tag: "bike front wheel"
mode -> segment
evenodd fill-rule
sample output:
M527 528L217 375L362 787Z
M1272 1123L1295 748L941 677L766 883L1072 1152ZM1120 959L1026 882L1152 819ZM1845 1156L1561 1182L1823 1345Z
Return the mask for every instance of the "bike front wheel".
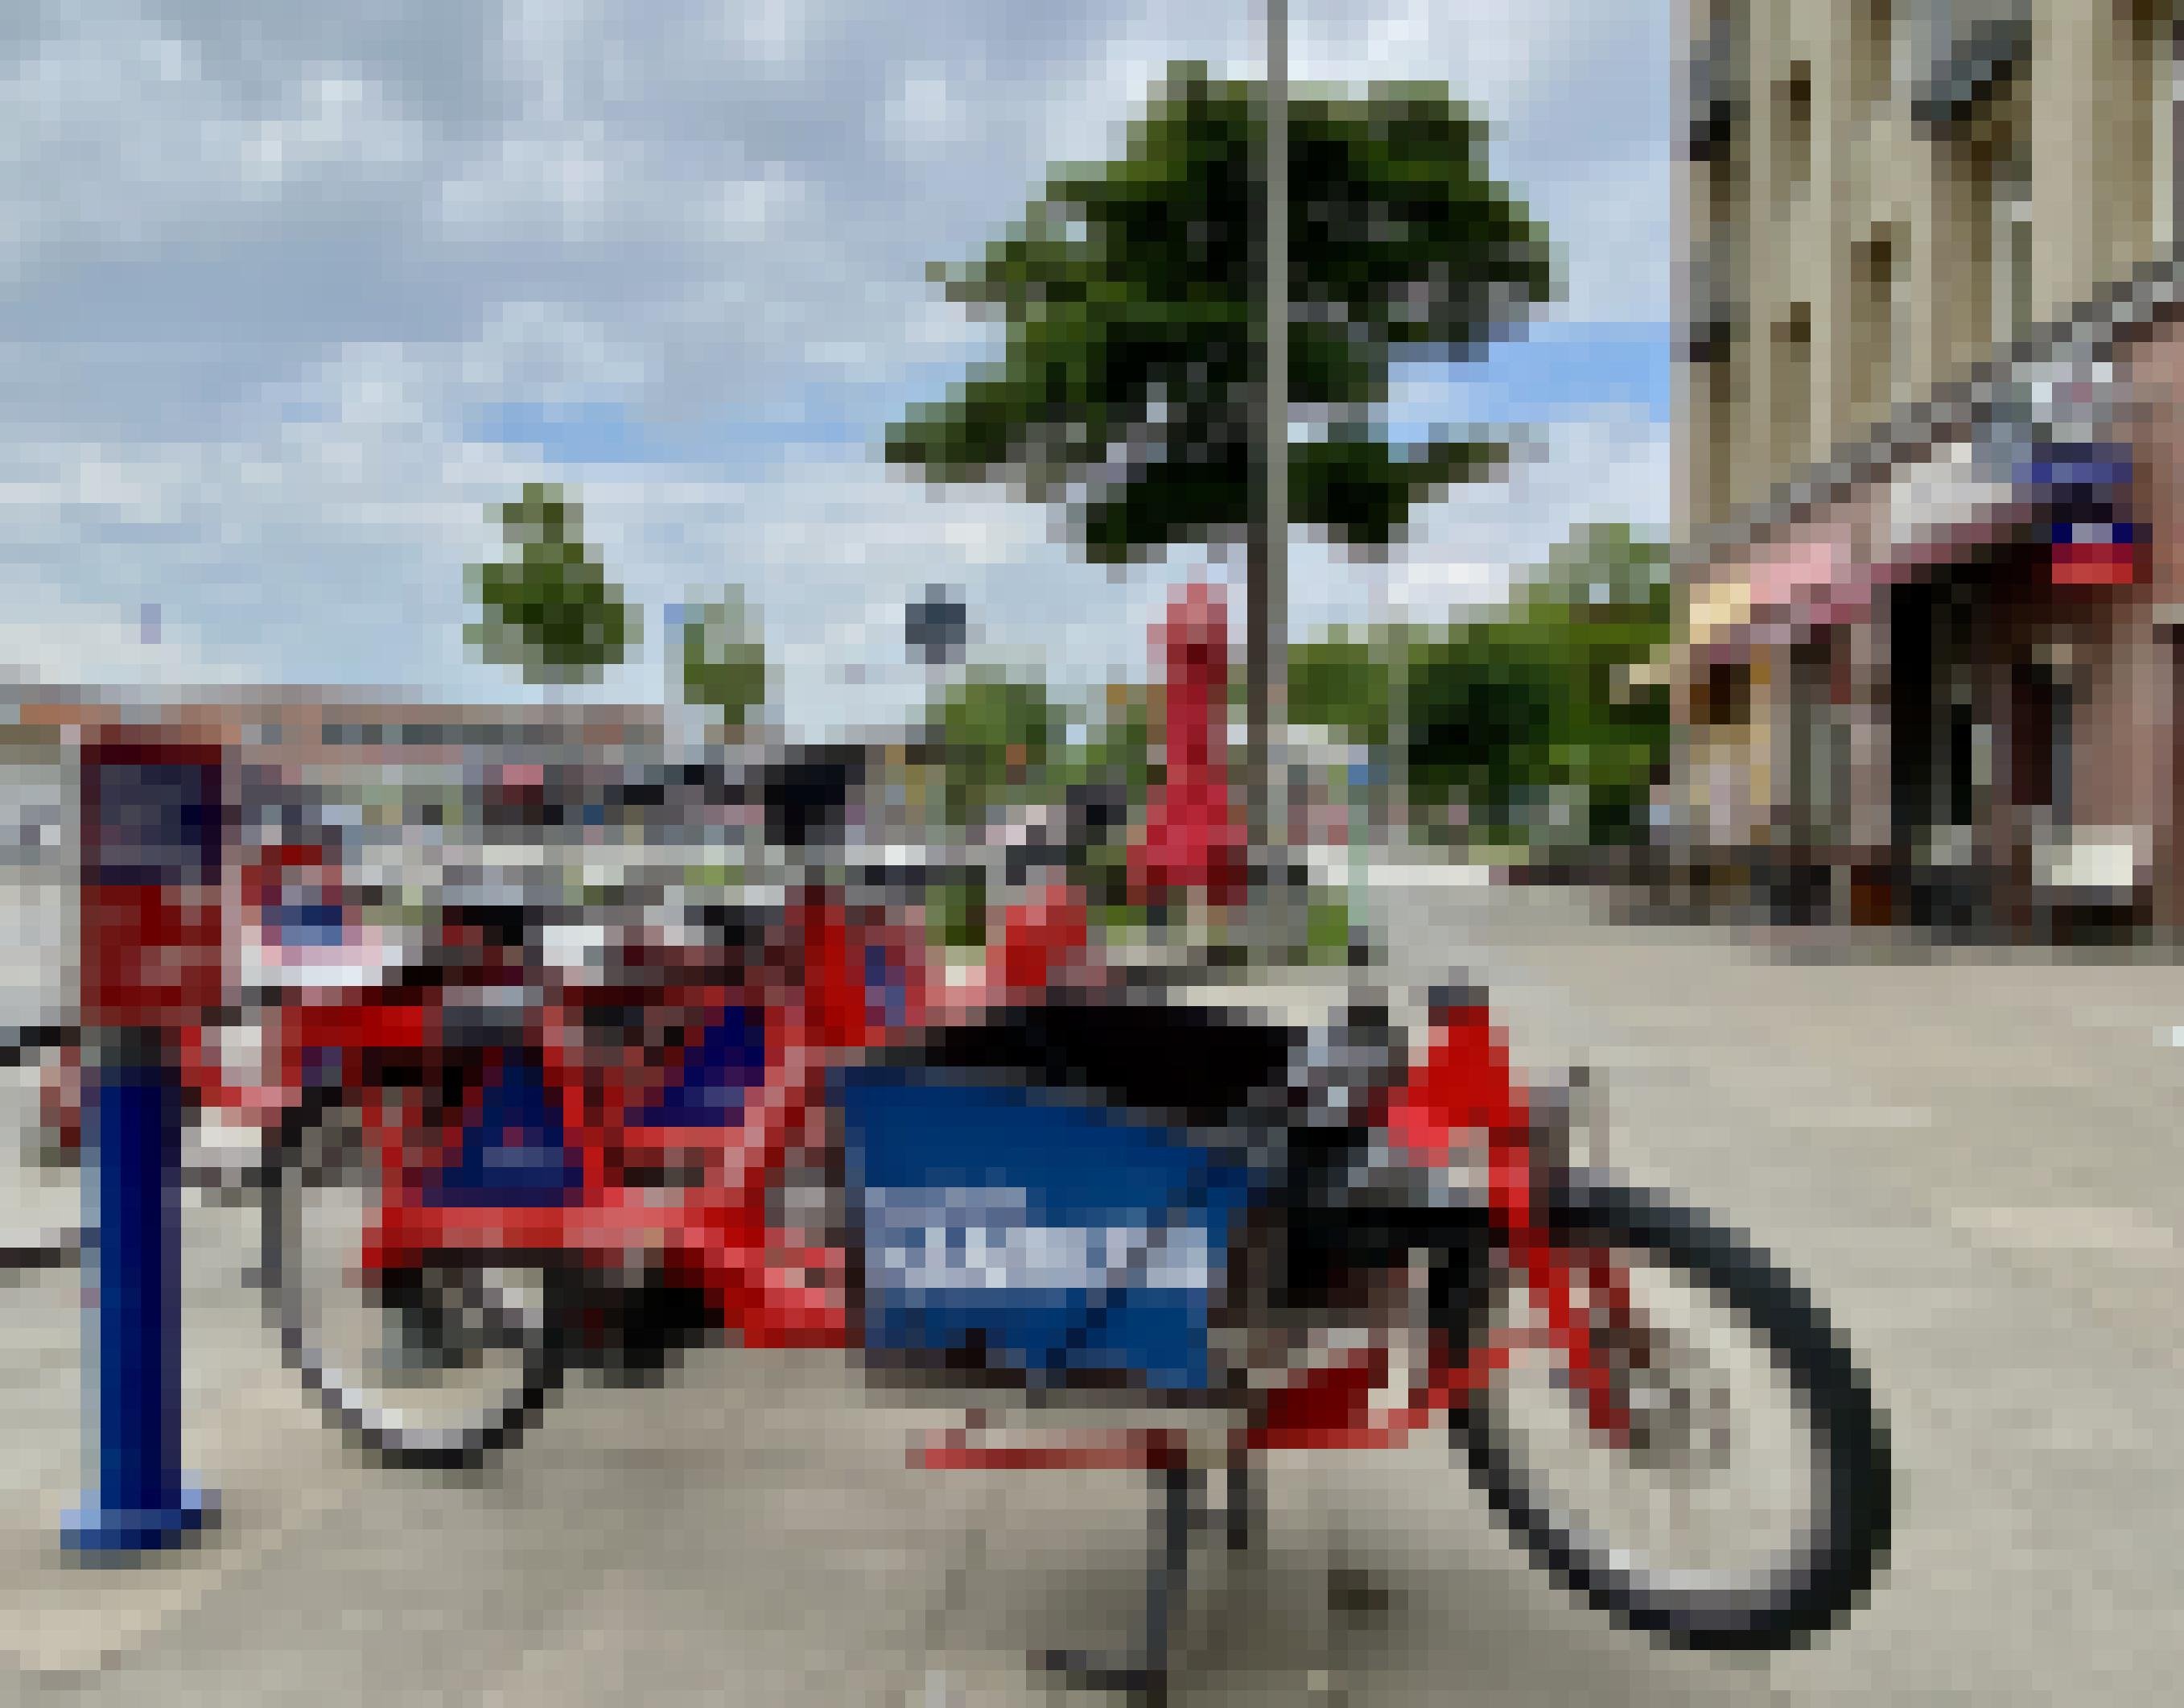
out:
M1805 1290L1736 1236L1656 1194L1601 1175L1573 1174L1546 1195L1548 1232L1566 1265L1576 1308L1630 1426L1602 1432L1521 1270L1501 1254L1474 1259L1456 1309L1465 1339L1504 1348L1507 1362L1454 1415L1474 1485L1533 1560L1580 1599L1628 1627L1692 1649L1764 1649L1796 1644L1841 1621L1864 1599L1889 1544L1891 1481L1885 1426L1864 1376Z
M449 1253L404 1272L369 1278L358 1272L359 1256L382 1202L378 1153L354 1108L337 1100L309 1108L287 1126L262 1203L263 1280L287 1359L336 1426L392 1465L449 1469L474 1465L512 1443L538 1415L564 1381L566 1343L559 1278L550 1265L492 1254Z

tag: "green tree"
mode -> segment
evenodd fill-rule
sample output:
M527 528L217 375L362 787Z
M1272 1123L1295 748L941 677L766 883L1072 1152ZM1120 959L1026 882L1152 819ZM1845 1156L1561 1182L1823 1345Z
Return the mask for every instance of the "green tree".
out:
M1521 589L1513 602L1518 608L1547 608L1572 617L1588 617L1596 624L1665 622L1674 607L1669 550L1664 543L1641 536L1625 524L1594 524L1574 530Z
M581 506L554 485L526 483L519 499L498 507L504 535L514 555L507 561L469 566L466 576L470 596L482 609L480 617L465 627L465 637L491 662L515 665L527 682L556 684L597 681L605 667L620 661L640 636L640 617L581 539Z
M1133 801L1142 802L1153 777L1154 691L1145 684L1130 684L1106 696L1106 714L1089 730L1081 767L1085 780L1106 783L1123 789Z
M952 823L972 823L993 807L1039 789L1064 736L1067 718L1039 683L1015 681L989 671L973 671L944 691L928 714L928 736L941 751L944 809Z
M1420 646L1410 695L1410 775L1413 793L1424 801L1460 795L1483 827L1507 829L1529 795L1553 781L1553 751L1562 685L1550 653L1530 634L1506 621L1462 624Z
M1055 170L1019 221L969 265L933 271L951 298L1008 327L1003 357L889 429L886 456L938 482L1004 481L1036 502L1063 502L1087 555L1107 565L1141 561L1184 541L1247 544L1257 566L1268 550L1255 494L1268 361L1262 172L1267 114L1259 85L1212 80L1202 65L1173 66L1117 160ZM1289 447L1289 515L1354 549L1384 550L1401 536L1414 505L1502 465L1504 444L1462 437L1399 446L1380 427L1393 360L1468 357L1552 293L1552 254L1545 232L1485 170L1486 126L1437 85L1384 85L1358 98L1300 92L1288 104L1291 310L1286 330L1291 405L1318 436Z
M1595 842L1627 840L1642 831L1651 784L1669 762L1673 737L1670 710L1663 689L1631 687L1630 672L1670 638L1674 618L1668 548L1621 527L1597 527L1579 531L1547 563L1528 592L1530 617L1563 658L1566 769L1586 801L1585 834Z
M934 270L951 297L1009 326L1003 360L889 429L887 455L939 481L1015 479L1042 502L1084 492L1075 516L1087 551L1098 562L1123 563L1188 540L1246 538L1253 519L1253 410L1264 377L1261 193L1255 188L1265 113L1258 85L1210 80L1201 65L1174 66L1117 161L1056 171L1019 224L966 267ZM1399 449L1373 427L1394 359L1473 355L1552 288L1546 234L1485 170L1485 126L1435 86L1376 86L1363 99L1299 94L1289 104L1293 282L1290 349L1292 404L1327 435L1290 448L1291 516L1355 546L1386 546L1399 533L1413 503L1498 465L1507 447L1464 438Z
M1618 526L1581 529L1557 548L1493 618L1461 625L1418 649L1412 676L1411 757L1415 786L1425 798L1458 792L1490 829L1514 827L1523 808L1561 790L1582 804L1569 834L1596 842L1624 840L1642 826L1647 790L1669 756L1672 730L1665 696L1658 689L1631 689L1629 672L1669 637L1673 618L1667 548Z
M716 709L727 728L740 729L768 698L770 678L767 655L755 614L740 590L731 586L718 600L691 607L685 614L679 639L680 665L683 697L687 704Z
M1391 701L1390 647L1411 645L1410 630L1401 628L1367 637L1340 630L1295 645L1290 649L1288 690L1290 717L1295 723L1325 726L1376 751L1386 748L1390 737Z

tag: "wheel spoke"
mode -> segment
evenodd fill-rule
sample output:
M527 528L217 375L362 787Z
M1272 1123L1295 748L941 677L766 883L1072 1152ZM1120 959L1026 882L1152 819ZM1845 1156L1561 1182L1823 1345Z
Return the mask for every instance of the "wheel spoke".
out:
M419 1270L391 1277L365 1275L359 1255L382 1210L379 1152L355 1123L335 1116L297 1136L266 1205L267 1274L277 1278L276 1304L289 1353L307 1382L344 1426L395 1460L450 1460L504 1437L518 1429L554 1380L548 1316L552 1279L540 1268L443 1253Z
M1574 1377L1568 1352L1535 1326L1540 1312L1521 1274L1507 1277L1497 1318L1511 1326L1502 1338L1520 1348L1482 1394L1478 1421L1564 1532L1658 1582L1725 1593L1775 1568L1812 1527L1825 1496L1822 1462L1799 1397L1736 1314L1686 1277L1649 1262L1646 1254L1599 1247L1572 1254L1572 1303L1630 1427L1611 1433L1595 1426L1584 1385Z

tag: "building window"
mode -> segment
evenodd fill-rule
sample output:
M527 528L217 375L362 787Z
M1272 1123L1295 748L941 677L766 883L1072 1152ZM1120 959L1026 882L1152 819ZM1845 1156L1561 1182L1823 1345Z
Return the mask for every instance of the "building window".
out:
M1695 723L1710 728L1735 728L1747 726L1751 720L1752 681L1749 664L1740 662L1719 662L1707 667L1693 684L1692 717Z
M1813 81L1809 63L1795 61L1774 90L1775 172L1777 183L1789 194L1802 194L1810 184L1812 159Z
M2008 217L2008 262L2010 314L2009 335L2013 342L2027 336L2034 319L2033 235L2031 212L2028 198L2012 203Z
M2067 829L2073 823L2073 779L2075 726L2075 703L2070 682L2065 678L2057 682L2053 693L2050 728L2052 807L2053 823L2059 829Z
M1954 828L1970 828L1975 823L1984 773L1992 768L1987 743L1982 739L1986 732L1970 699L1960 694L1952 699L1948 724L1948 747L1946 762L1947 823Z
M1945 131L1973 118L1994 96L2009 87L2032 59L2033 35L2031 0L1981 0L1972 6L1953 0L1953 3L1925 4L1925 42L1910 103L1911 120L1930 133Z
M1774 368L1771 408L1774 439L1774 464L1780 468L1805 461L1809 449L1812 427L1812 321L1809 304L1792 304L1774 329Z
M1731 363L1723 360L1708 365L1704 379L1707 399L1705 416L1705 515L1717 520L1727 514L1731 501L1736 475L1734 459L1740 425L1736 417L1738 389Z
M2033 323L2033 245L2031 176L2028 164L2014 149L1998 162L1994 175L1993 215L1994 243L1992 292L1994 311L1993 336L1998 343L2014 343L2026 337Z
M1852 266L1856 307L1853 329L1855 371L1859 377L1856 405L1861 424L1880 419L1888 413L1895 371L1897 293L1900 248L1893 228L1883 226L1855 247Z
M1691 46L1684 123L1685 151L1691 159L1722 164L1738 152L1733 147L1744 102L1743 59L1745 46L1743 0L1726 0L1711 8Z
M2158 242L2172 244L2184 233L2184 221L2176 217L2180 206L2184 206L2184 147L2180 147L2180 138L2184 138L2184 14L2180 14L2171 26L2166 47L2166 65L2156 72L2161 98L2153 103L2157 132L2153 141L2156 159L2167 161L2167 205L2153 210Z
M1892 98L1896 78L1896 56L1898 37L1897 8L1893 0L1861 0L1857 33L1856 64L1860 102L1869 108L1886 103Z

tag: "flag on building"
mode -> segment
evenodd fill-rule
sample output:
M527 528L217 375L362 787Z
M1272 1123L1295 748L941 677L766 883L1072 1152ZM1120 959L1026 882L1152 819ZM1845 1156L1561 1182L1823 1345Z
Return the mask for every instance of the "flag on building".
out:
M2129 586L2136 578L2140 531L2132 523L2111 517L2104 519L2060 521L2052 524L2050 535L2051 579L2058 586Z
M2045 498L2052 583L2061 587L2126 586L2135 581L2142 532L2128 517L2131 472L2130 460L2114 448L2098 445L2055 446L2022 471L2025 480Z

